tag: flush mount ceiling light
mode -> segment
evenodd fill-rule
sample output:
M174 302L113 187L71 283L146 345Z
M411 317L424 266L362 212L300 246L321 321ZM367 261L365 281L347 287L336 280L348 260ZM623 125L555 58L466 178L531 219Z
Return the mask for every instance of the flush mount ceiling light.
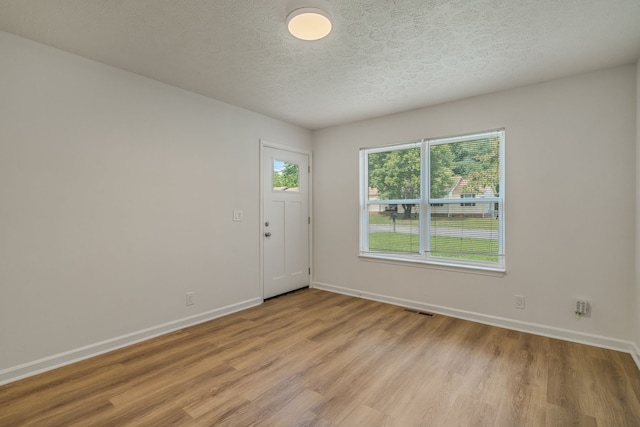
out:
M290 33L296 38L304 40L318 40L327 36L330 32L332 28L332 24L327 13L321 9L315 8L300 8L291 12L287 18L287 26Z

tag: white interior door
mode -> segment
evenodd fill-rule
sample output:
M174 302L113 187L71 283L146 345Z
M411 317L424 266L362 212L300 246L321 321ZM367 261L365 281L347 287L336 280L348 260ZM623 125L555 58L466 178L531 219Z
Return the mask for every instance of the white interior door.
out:
M309 155L263 146L262 157L263 215L262 222L264 299L304 287L309 285Z

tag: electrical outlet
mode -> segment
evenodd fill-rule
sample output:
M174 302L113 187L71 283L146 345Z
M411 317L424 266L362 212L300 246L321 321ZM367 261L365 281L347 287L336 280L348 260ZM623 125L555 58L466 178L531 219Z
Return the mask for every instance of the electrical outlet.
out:
M194 305L195 303L195 293L193 292L190 292L186 293L186 304L187 306Z
M525 307L525 297L521 295L515 295L515 308L522 309L526 308Z
M576 316L581 317L590 317L590 306L588 301L586 300L576 300L575 308L575 312Z

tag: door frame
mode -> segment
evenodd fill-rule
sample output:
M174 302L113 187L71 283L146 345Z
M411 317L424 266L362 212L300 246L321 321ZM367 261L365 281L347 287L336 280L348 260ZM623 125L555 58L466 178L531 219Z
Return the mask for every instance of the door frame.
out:
M308 155L308 163L310 170L308 173L308 204L309 216L312 222L308 228L308 263L311 273L309 276L309 288L313 287L313 274L314 272L312 263L313 257L313 209L312 211L313 201L312 193L313 187L313 182L312 178L313 170L313 160L311 151L285 145L273 143L263 139L259 139L259 185L260 189L259 194L259 233L258 237L259 241L259 296L264 303L264 246L263 242L265 230L264 223L264 173L263 166L264 148L267 147L299 154Z

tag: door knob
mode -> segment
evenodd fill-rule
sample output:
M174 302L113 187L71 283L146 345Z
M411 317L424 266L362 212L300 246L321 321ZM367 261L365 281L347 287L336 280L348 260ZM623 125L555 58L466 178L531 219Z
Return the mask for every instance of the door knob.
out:
M265 237L271 237L271 232L265 232Z

